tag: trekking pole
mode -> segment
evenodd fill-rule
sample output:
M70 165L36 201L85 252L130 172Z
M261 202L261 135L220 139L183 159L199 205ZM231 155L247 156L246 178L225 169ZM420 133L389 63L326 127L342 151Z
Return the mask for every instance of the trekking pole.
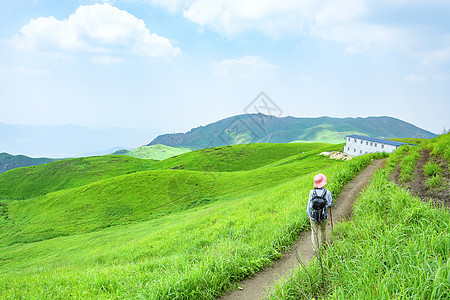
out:
M332 215L331 206L329 209L330 216L331 226L332 231L333 229L333 224Z

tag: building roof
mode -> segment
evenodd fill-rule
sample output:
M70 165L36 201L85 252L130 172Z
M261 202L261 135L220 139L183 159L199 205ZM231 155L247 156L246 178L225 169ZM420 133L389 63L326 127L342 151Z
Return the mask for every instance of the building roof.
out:
M359 139L365 140L373 142L385 144L389 145L396 146L406 145L408 143L405 143L394 141L382 139L359 135L348 135L347 137Z

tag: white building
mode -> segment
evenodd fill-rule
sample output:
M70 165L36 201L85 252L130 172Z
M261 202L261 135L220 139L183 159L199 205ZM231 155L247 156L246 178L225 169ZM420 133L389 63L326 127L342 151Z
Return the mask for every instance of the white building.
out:
M381 139L364 136L358 135L348 135L346 138L346 144L344 149L344 153L354 156L357 156L370 153L380 152L384 152L391 153L399 147L406 144L406 143L399 142Z

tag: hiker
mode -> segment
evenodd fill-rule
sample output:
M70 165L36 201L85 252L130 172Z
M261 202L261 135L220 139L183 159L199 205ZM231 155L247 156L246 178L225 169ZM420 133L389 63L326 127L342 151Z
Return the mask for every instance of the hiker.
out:
M324 188L323 188L327 182L326 176L322 174L319 174L314 177L314 189L310 191L309 198L307 206L307 214L310 220L312 232L311 238L313 250L317 252L320 248L318 247L324 245L326 241L326 228L328 216L328 208L332 206L333 202L331 192ZM320 246L319 243L319 227L320 229Z

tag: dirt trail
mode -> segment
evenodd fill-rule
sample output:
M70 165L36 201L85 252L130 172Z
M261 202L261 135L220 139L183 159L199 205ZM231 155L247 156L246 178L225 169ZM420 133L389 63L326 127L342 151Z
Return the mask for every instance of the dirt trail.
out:
M282 278L288 276L291 271L298 266L297 258L299 254L305 263L309 262L313 256L311 244L311 231L305 231L300 233L298 241L293 246L290 252L286 253L280 260L275 261L273 265L255 274L251 277L239 283L239 286L243 289L230 291L223 295L219 300L236 300L240 299L244 300L261 299L266 297L266 290L271 288ZM371 177L377 169L384 166L386 159L382 159L374 161L348 184L345 187L338 198L334 199L334 205L332 210L333 222L335 224L349 218L351 214L354 201L356 200L357 196L366 185ZM330 222L328 222L327 233L329 235L329 230L331 229Z

